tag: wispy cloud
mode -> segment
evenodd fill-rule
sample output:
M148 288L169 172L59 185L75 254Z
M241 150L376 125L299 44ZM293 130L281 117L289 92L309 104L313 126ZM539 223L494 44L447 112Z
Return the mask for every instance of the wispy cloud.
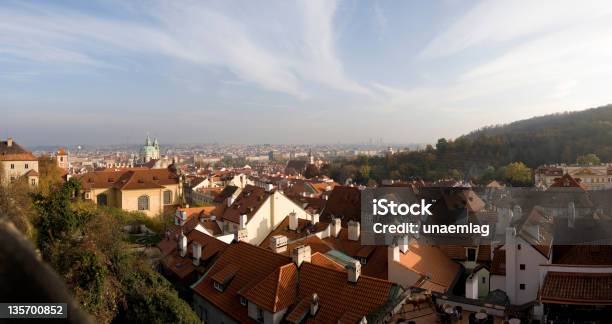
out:
M137 16L129 18L107 17L50 6L36 8L15 6L0 8L0 56L12 57L50 65L65 64L82 68L107 68L117 64L116 58L133 55L161 55L172 59L203 66L211 65L227 68L239 79L256 85L264 89L286 93L302 98L309 96L309 86L316 85L349 92L364 93L369 92L346 75L336 52L333 22L337 1L304 0L293 3L273 2L267 3L266 10L268 14L263 20L260 9L261 4L245 1L238 10L230 4L207 2L155 2L153 6L128 11Z

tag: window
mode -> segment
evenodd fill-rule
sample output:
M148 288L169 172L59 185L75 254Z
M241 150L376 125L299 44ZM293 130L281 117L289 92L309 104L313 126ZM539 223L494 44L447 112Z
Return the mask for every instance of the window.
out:
M360 263L364 265L367 263L367 258L363 257L360 258Z
M525 270L525 264L520 264L520 270Z
M172 192L171 190L167 190L163 192L163 201L165 205L171 204L172 202Z
M14 169L15 167L15 165L14 164L10 164L10 169Z
M482 284L486 284L486 277L482 277Z
M521 250L521 244L518 244L517 247L518 250Z
M15 182L16 179L13 175L12 177L11 175L10 180L11 183Z
M86 193L85 195L85 199L90 199L90 193Z
M28 169L29 167L30 166L26 163L24 166L25 169Z
M520 290L525 290L525 284L520 284Z
M467 261L476 261L476 249L474 248L467 248Z
M217 291L222 292L223 290L223 285L215 281L214 282L214 287Z
M36 179L32 178L34 179L31 179L31 186L36 186Z
M145 195L138 197L138 210L142 211L143 210L149 210L149 197Z
M64 161L63 157L60 157L60 162L63 162Z
M263 321L264 319L263 309L258 307L257 310L257 317L258 321Z
M97 196L97 204L103 206L107 206L107 195L105 194L100 194L98 195Z
M241 296L240 297L240 304L243 306L247 306L247 302L246 298L245 298Z

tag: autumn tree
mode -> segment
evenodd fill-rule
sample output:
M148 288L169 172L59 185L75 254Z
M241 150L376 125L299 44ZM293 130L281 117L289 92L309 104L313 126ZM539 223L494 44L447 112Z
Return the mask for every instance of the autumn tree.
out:
M576 162L581 165L597 165L601 163L601 160L596 154L590 153L589 154L578 156Z

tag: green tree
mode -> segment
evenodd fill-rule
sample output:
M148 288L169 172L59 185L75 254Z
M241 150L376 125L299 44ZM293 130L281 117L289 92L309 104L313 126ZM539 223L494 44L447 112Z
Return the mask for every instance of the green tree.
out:
M595 154L592 153L584 155L578 156L576 161L578 164L585 165L597 165L601 163L601 162L600 158Z
M532 182L532 170L528 167L522 162L514 162L509 164L505 168L505 180L509 182L513 185L522 186L530 185Z

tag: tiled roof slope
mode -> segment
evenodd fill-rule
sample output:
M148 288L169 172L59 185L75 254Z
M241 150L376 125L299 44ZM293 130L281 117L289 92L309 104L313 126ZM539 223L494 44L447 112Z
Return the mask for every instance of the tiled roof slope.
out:
M600 305L612 305L612 273L576 273L554 272L548 272L545 279L540 295L541 301L546 303L567 304Z
M247 185L241 192L232 204L231 206L225 209L222 215L222 219L236 223L240 223L240 215L247 214L247 222L252 218L257 211L270 195L271 194L262 188L250 185Z
M299 286L297 299L301 302L291 312L288 316L288 320L296 318L303 309L303 300L308 300L315 292L319 298L319 309L314 317L307 316L307 323L337 323L341 318L343 323L355 323L392 299L402 290L399 286L387 281L361 275L356 283L348 283L346 272L331 269L310 263L303 263L299 271Z
M297 268L294 263L290 263L278 268L255 286L241 294L247 299L253 302L263 308L273 313L287 308L294 302L297 286Z
M32 153L26 150L14 141L10 147L7 141L0 141L0 161L36 161L37 159Z
M165 185L179 184L179 176L168 169L131 169L118 171L97 171L85 173L77 178L82 184L84 190L103 188L114 188L122 190L147 189L161 188Z
M225 313L232 317L239 322L247 323L251 321L248 316L247 308L240 304L239 299L241 293L245 293L254 287L271 274L278 268L291 262L290 258L282 255L276 254L268 250L242 242L238 242L230 245L220 257L204 278L198 283L193 288L196 293L203 297ZM223 292L217 291L213 285L213 278L217 277L217 273L222 271L232 264L239 264L239 268L228 283Z

